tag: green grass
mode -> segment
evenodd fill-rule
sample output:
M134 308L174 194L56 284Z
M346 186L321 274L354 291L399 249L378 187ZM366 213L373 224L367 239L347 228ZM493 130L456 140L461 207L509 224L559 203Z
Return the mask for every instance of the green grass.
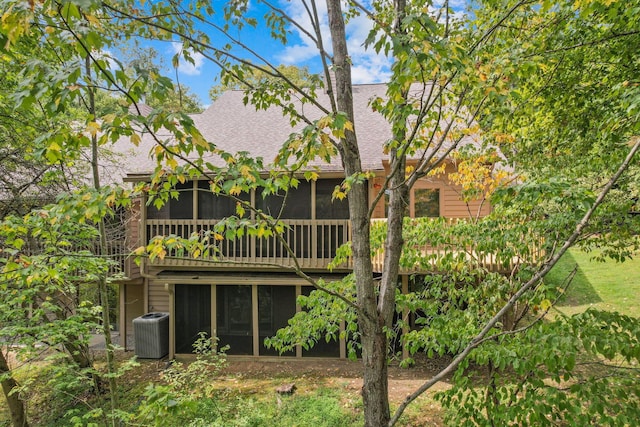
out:
M620 263L611 260L604 262L599 262L592 259L597 253L587 253L574 249L568 251L547 277L548 282L560 286L568 275L577 265L577 272L566 294L556 307L563 314L570 315L584 311L591 307L602 310L613 311L640 318L640 255L631 260Z

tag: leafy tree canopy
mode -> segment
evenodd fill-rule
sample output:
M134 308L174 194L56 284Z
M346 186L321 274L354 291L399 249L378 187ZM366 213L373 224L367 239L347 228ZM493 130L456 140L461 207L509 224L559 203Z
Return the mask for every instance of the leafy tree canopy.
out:
M263 85L274 84L294 85L300 88L304 88L310 86L319 76L309 73L308 67L300 67L293 65L280 65L276 67L277 74L267 70L249 67L246 73L239 75L224 72L221 76L221 83L212 87L209 92L210 99L214 101L223 93L228 90L246 90Z

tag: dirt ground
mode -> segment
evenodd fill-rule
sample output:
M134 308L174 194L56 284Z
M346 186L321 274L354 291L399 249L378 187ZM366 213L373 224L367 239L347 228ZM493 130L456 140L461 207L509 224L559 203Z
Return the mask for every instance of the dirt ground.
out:
M344 400L345 407L349 407L358 412L362 382L362 362L337 359L312 359L260 360L229 357L227 366L216 381L216 387L245 395L267 396L276 394L276 388L294 383L296 387L295 393L302 395L313 392L321 387L339 390ZM420 362L413 368L401 368L396 365L389 366L389 396L392 410L410 394L445 367L449 360L441 359ZM432 398L434 392L449 389L447 380L438 383L431 389L416 400L409 408L400 424L405 427L422 426L443 427L443 411L439 403ZM159 381L162 373L169 363L165 360L139 360L140 366L120 381L145 382ZM131 357L132 353L120 353L120 357Z
M219 387L245 394L264 395L275 391L278 386L294 383L297 388L296 393L308 393L319 387L327 387L341 390L351 399L359 400L362 386L362 362L337 359L314 359L260 360L229 357L227 366L221 374L218 383ZM396 365L389 366L389 393L390 401L393 406L397 405L424 383L440 371L449 361L445 359L418 362L417 366L409 368L401 368ZM162 372L167 366L167 360L139 360L141 366L127 376L125 381L142 382L151 382L159 380ZM449 389L449 385L446 380L438 383L420 398L434 410L430 415L421 416L422 421L435 426L441 425L441 408L431 398L434 392ZM132 353L120 353L120 357L126 358L125 354L131 357Z
M242 378L242 383L247 384L252 382L263 383L265 379L275 383L280 378L288 380L315 378L322 379L324 383L348 384L347 388L359 391L362 386L362 361L353 361L341 359L324 359L318 358L270 360L229 356L228 365L223 374L227 376L227 380ZM445 367L450 360L445 358L430 360L417 360L416 366L409 368L401 368L395 364L389 365L389 393L391 402L397 404ZM149 376L148 380L153 380L166 366L167 361L139 360L143 364L140 374ZM92 347L99 359L101 351L104 347L99 336ZM448 382L444 381L438 383L431 389L430 393L449 388ZM133 351L120 352L119 357L123 359L133 357ZM118 340L117 336L113 339Z
M320 378L340 384L348 384L347 389L360 391L362 384L362 363L358 361L324 359L275 361L235 360L230 357L229 364L224 373L231 376L240 376L246 379L253 378L257 379L298 378ZM408 395L446 366L447 360L440 360L427 363L421 363L417 366L409 368L403 368L393 365L389 366L389 395L392 403L399 403ZM445 380L436 384L431 391L446 390L449 386Z

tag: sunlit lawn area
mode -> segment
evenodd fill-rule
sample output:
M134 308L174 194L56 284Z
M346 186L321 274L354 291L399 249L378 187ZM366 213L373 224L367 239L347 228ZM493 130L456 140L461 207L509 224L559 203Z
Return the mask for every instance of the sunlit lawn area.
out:
M593 261L594 253L587 253L574 249L566 254L549 274L546 278L552 283L561 284L577 264L578 269L574 279L569 288L566 295L557 306L557 310L565 314L569 315L581 312L591 307L603 310L614 311L640 318L640 255L631 260L620 263L611 260L604 262Z

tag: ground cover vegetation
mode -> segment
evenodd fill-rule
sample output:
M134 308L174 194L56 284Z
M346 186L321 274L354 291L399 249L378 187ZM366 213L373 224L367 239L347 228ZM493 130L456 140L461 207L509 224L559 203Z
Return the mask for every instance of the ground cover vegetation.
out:
M640 293L638 289L640 285L640 265L637 257L624 263L619 263L613 260L602 262L597 260L598 253L588 253L573 250L567 253L550 274L548 280L555 282L560 282L562 277L566 277L577 265L579 266L570 288L566 295L559 300L555 308L567 316L592 308L608 311L615 311L636 317L640 317Z
M209 387L210 400L197 393L182 395L194 398L190 403L176 401L172 411L164 406L162 425L227 425L243 426L276 424L293 425L319 425L336 426L362 422L362 410L359 394L361 383L357 378L360 372L357 362L350 363L325 361L313 364L313 370L306 364L268 363L264 366L237 362L225 362L223 358L211 359L217 361L212 369L203 373L196 368L180 378L187 378L196 372ZM84 393L82 387L70 394L48 385L56 382L55 371L45 363L33 363L18 370L19 381L36 376L40 381L35 381L27 394L30 407L41 409L32 413L32 425L71 425L73 416L80 417L93 407L104 405L103 397ZM136 420L140 424L149 423L149 411L140 410L141 398L153 383L167 386L164 390L165 396L170 395L167 381L163 380L164 362L142 361L121 377L120 386L124 407L132 413L147 414ZM579 278L568 288L565 298L557 306L562 310L577 303L576 312L584 312L588 308L581 302L584 297L584 286L588 287L590 295L603 295L599 302L608 311L626 313L627 304L623 299L606 293L613 283L595 274L587 284ZM446 409L430 394L418 400L398 425L445 425ZM416 368L393 371L390 392L391 407L400 403L408 390L430 373ZM560 262L559 269L570 271L577 265L581 271L603 265L591 259L591 255L573 250ZM483 391L481 384L485 379L481 370L470 370L471 378L469 390ZM279 404L275 390L278 386L294 382L298 388L294 396L281 396ZM632 276L638 272L633 263L613 264L622 278ZM548 279L556 286L561 286L567 274L558 272L556 267ZM592 372L611 373L589 363L581 369ZM71 371L59 378L78 384L75 372ZM0 419L9 424L8 411L4 407ZM436 389L441 392L449 381L445 380ZM161 404L157 392L154 404ZM103 358L98 350L98 365ZM121 353L120 359L128 356Z
M90 152L92 182L63 197L53 208L2 222L2 317L2 340L33 348L34 342L64 346L70 369L86 369L87 385L76 389L98 394L105 384L108 403L77 416L76 423L116 424L137 416L154 425L187 398L161 384L146 390L141 405L128 411L119 397L118 377L124 373L110 342L106 270L99 254L59 250L34 257L23 251L27 239L91 234L106 246L105 218L131 203L132 192L100 184L99 149L125 137L137 145L141 129L155 138L157 169L149 185L138 187L160 204L177 195L172 186L189 178L207 178L213 192L237 201L237 214L223 222L217 232L232 238L239 233L278 236L283 223L257 210L253 221L245 214L253 208L238 195L260 187L265 195L295 187L300 179L317 179L317 173L306 169L311 161L339 157L345 169L344 183L334 191L334 197L348 197L353 240L339 255L353 259L354 273L339 283L322 283L296 271L319 290L300 302L308 309L269 342L280 350L338 335L337 321L346 321L352 351L362 356L362 422L368 426L396 425L411 403L445 376L453 374L453 388L439 396L452 422L457 425L570 424L630 425L637 419L639 338L637 317L593 310L543 323L544 316L561 297L571 278L550 287L543 277L573 244L621 261L637 255L637 216L627 215L637 205L640 86L638 51L640 4L608 0L550 1L478 1L465 16L454 11L448 2L325 2L304 2L310 24L302 25L277 6L266 2L267 16L257 21L243 1L229 3L219 10L204 2L54 1L21 2L2 0L0 42L3 61L21 60L27 65L18 71L4 102L12 112L36 111L49 121L66 117L53 129L33 129L36 152L48 163L65 165ZM293 124L305 125L286 142L274 163L224 151L202 137L187 114L161 102L175 95L176 87L156 69L135 67L129 71L108 53L115 44L134 39L178 40L184 45L174 62L198 52L221 67L224 85L245 88L246 100L257 108L280 107ZM386 97L371 100L371 107L388 119L394 134L381 155L389 155L390 173L376 201L388 194L387 223L379 228L370 226L371 211L365 184L369 172L362 169L351 95L351 65L344 25L359 17L370 19L372 29L364 44L393 59ZM485 197L492 202L493 214L448 228L437 221L406 221L405 199L416 181L437 172L448 155L458 156L458 181L464 186L463 197ZM268 63L234 36L247 27L266 24L272 37L285 43L291 26L301 29L317 48L325 79L308 79L301 85L284 69ZM399 337L413 356L404 363L418 363L421 355L452 355L451 363L415 390L391 412L388 395L388 359L394 354L389 343L404 323L419 327ZM81 345L94 316L75 307L69 317L59 318L65 299L53 302L54 296L73 293L73 283L93 282L102 298L101 323L107 346L105 368L75 359L84 353L68 346ZM479 248L498 257L510 274L489 273L465 254L452 254L435 265L412 249L419 239L442 245ZM14 425L27 425L25 400L29 381L20 389L6 360L7 346L3 346L2 382ZM176 246L195 258L212 249L205 241L167 236L135 251L137 256L160 257ZM400 296L397 277L400 267L430 266L434 273L415 277L412 292ZM103 115L97 101L103 91L118 93L122 99ZM325 116L314 121L295 108L294 99L319 109ZM385 270L380 278L372 274L371 256L383 249ZM477 151L458 147L464 136L480 137L486 147ZM471 387L470 365L486 368L481 389ZM605 365L606 375L579 370L586 363ZM227 165L220 169L202 159L204 154L219 156ZM498 159L514 171L507 175L492 167ZM329 89L329 104L321 105L316 91ZM224 44L213 43L212 31L227 37ZM149 114L141 114L141 101L155 106ZM330 29L330 42L322 38L324 24ZM224 18L222 26L211 21L213 15ZM36 317L23 315L34 306ZM44 222L31 229L28 221ZM513 265L514 256L527 262Z

